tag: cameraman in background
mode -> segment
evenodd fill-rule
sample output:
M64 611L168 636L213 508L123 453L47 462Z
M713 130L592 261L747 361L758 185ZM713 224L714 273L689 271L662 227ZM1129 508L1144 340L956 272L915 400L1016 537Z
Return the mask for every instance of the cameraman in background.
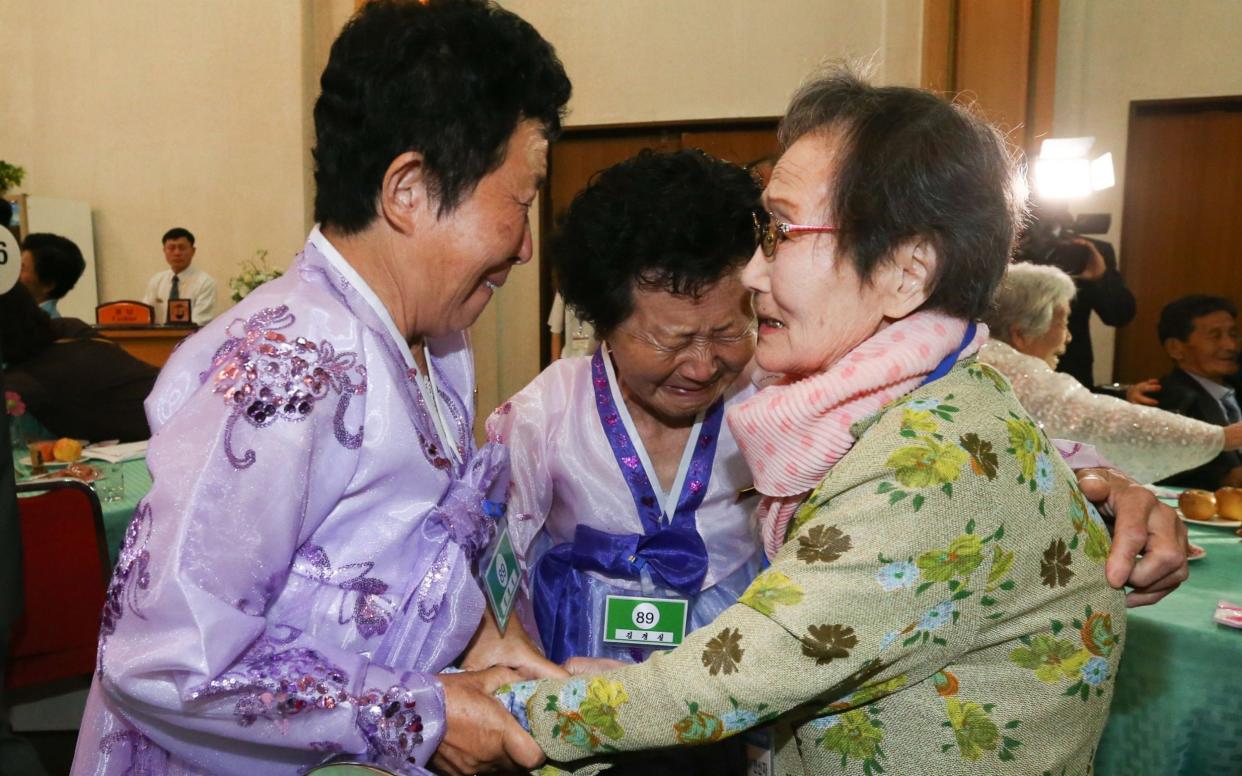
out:
M1074 278L1078 292L1071 304L1067 325L1071 338L1056 370L1069 374L1091 390L1096 390L1093 369L1094 359L1089 326L1091 313L1095 312L1106 325L1116 327L1129 323L1136 315L1136 302L1118 270L1113 246L1105 241L1088 238L1083 234L1105 234L1111 221L1107 214L1084 214L1075 219L1064 206L1038 204L1033 207L1032 220L1020 239L1015 261L1055 266Z

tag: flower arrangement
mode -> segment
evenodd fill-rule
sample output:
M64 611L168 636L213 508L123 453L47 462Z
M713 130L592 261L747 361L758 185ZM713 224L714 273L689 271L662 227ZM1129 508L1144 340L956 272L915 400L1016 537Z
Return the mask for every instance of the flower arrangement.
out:
M6 414L13 417L20 417L24 415L26 411L26 407L21 397L17 392L11 391L5 391L5 402Z
M254 258L245 260L241 264L241 273L229 279L229 286L233 290L232 297L233 302L239 302L262 284L279 277L284 273L280 270L267 265L267 250L258 250Z
M12 188L21 185L26 171L21 167L0 160L0 195Z

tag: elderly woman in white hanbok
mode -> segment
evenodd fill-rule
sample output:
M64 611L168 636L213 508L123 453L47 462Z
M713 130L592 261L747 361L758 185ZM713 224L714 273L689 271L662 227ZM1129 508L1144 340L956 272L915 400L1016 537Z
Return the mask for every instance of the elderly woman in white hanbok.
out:
M1139 482L1154 482L1210 461L1222 451L1242 448L1242 424L1220 427L1153 407L1145 407L1090 391L1070 375L1055 371L1056 363L1070 338L1066 326L1069 304L1077 291L1071 277L1053 267L1028 264L1011 265L986 320L993 339L981 349L980 360L992 365L1008 377L1023 406L1041 423L1049 436L1067 438L1094 445L1107 458Z
M755 501L742 497L752 480L727 427L721 422L725 406L754 393L747 369L755 347L750 300L737 275L755 245L753 217L760 189L743 169L693 150L670 154L646 152L603 172L572 204L550 250L564 296L601 335L603 343L592 356L561 359L495 412L488 422L489 435L511 449L510 531L526 569L535 626L548 657L557 662L585 654L639 662L651 651L641 646L605 643L603 619L608 595L678 598L688 601L688 630L710 621L743 591L759 569L760 554L751 514Z

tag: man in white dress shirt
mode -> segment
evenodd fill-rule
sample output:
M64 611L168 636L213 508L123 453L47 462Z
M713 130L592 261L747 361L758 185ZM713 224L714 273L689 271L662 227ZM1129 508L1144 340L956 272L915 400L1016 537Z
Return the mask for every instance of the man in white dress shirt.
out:
M162 240L164 255L170 269L158 273L150 279L142 301L155 308L155 323L167 323L167 302L172 299L187 299L191 301L192 322L201 326L213 319L216 290L215 279L190 265L196 252L194 235L186 229L177 226L165 233Z

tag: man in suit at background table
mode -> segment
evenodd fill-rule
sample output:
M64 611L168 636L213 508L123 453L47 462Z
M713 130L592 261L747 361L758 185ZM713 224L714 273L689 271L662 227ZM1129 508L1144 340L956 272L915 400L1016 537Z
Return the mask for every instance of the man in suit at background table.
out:
M1238 371L1239 340L1236 322L1237 308L1228 299L1203 295L1190 295L1171 302L1162 311L1158 326L1158 334L1166 352L1175 363L1173 371L1160 379L1161 390L1157 397L1160 408L1222 426L1242 420L1237 397L1229 381ZM1242 486L1242 455L1235 451L1226 451L1202 466L1186 471L1166 480L1167 484L1213 490L1224 485Z
M167 301L174 299L190 299L192 304L192 322L203 326L213 318L216 289L216 282L210 275L190 265L196 252L194 235L185 228L175 227L164 234L162 239L164 255L170 269L158 273L150 279L142 301L155 308L155 319L157 323L167 323Z

